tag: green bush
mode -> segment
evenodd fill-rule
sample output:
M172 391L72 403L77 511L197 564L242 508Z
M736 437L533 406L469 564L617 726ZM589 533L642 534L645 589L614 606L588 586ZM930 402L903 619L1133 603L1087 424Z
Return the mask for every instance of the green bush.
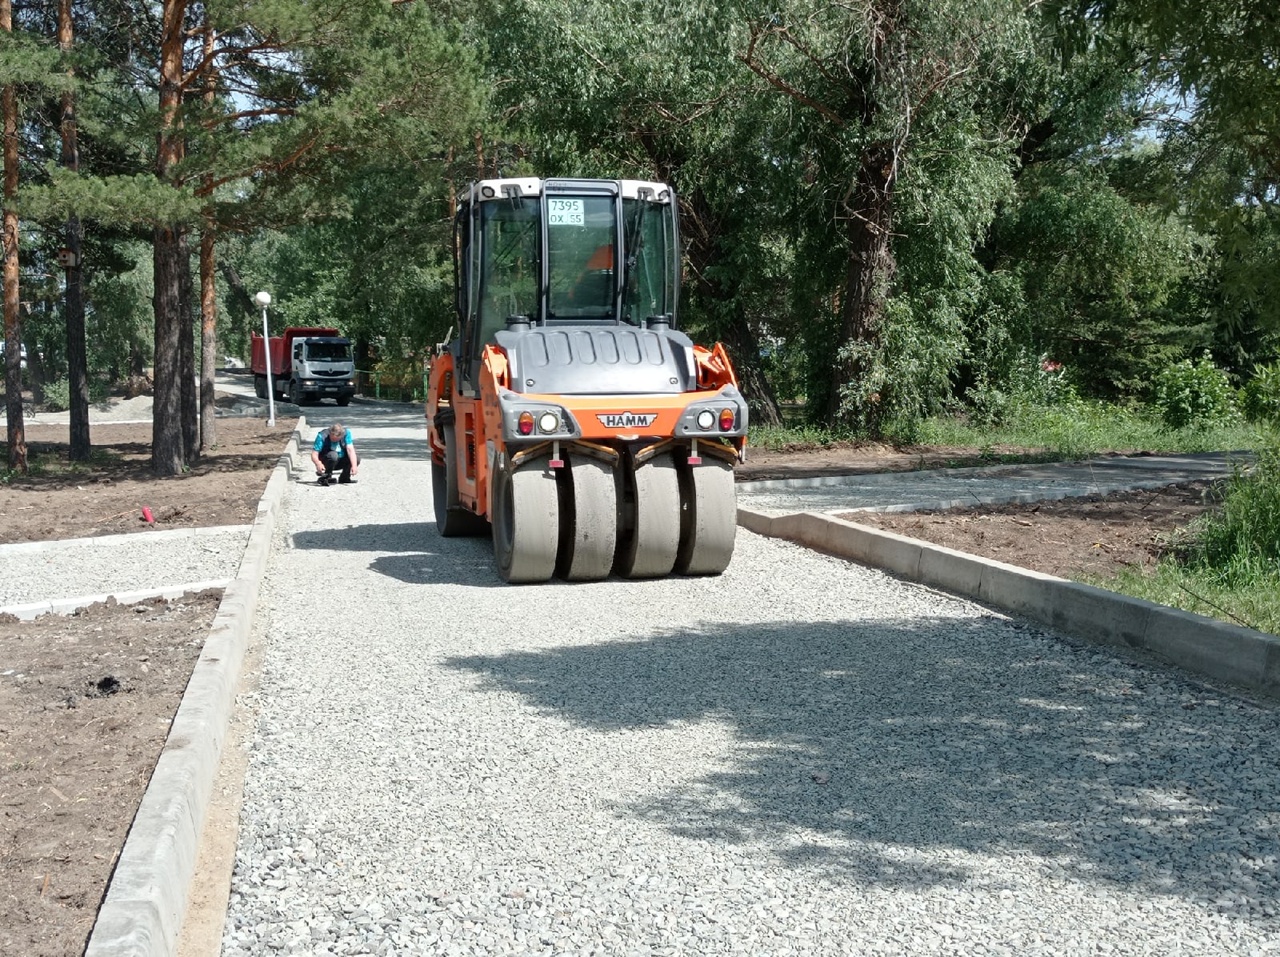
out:
M1228 582L1248 581L1258 576L1280 574L1280 444L1259 450L1255 466L1248 470L1237 469L1228 484L1220 513L1204 521L1198 528L1197 563L1211 570Z
M1240 408L1248 420L1255 423L1280 422L1280 361L1259 367L1254 376L1240 392Z
M42 406L43 410L49 412L59 412L68 410L70 406L70 389L69 380L63 378L46 383L43 390L44 400Z
M970 392L969 399L975 420L986 425L998 425L1043 412L1048 409L1074 406L1078 400L1078 395L1062 364L1044 355L1037 357L1020 348L1013 358L1000 381L984 380Z
M1165 424L1172 429L1180 429L1197 424L1226 425L1238 417L1232 388L1226 373L1215 366L1207 352L1194 362L1185 359L1163 370L1157 377L1155 388L1155 406Z

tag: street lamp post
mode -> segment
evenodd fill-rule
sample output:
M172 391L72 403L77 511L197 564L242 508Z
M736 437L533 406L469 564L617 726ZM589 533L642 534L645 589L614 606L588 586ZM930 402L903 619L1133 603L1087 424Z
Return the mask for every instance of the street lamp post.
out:
M275 427L274 387L273 383L267 308L271 302L271 295L265 291L260 291L254 296L254 300L262 309L263 344L267 381L267 392L269 415L267 423L268 427Z

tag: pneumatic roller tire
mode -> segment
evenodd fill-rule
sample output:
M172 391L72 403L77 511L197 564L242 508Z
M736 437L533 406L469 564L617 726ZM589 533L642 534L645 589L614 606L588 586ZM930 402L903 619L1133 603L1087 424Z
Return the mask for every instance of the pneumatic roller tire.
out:
M676 561L680 538L681 513L678 475L673 457L664 453L634 469L635 494L633 508L632 533L617 554L616 568L619 575L631 578L653 578L670 574Z
M543 457L531 461L513 470L502 471L495 476L492 509L493 542L500 575L509 583L541 582L550 579L555 571L560 529L560 507L555 474L549 467L548 459Z
M681 488L683 501L681 542L675 568L678 573L690 575L716 575L722 573L731 561L736 533L736 495L732 464L709 458L699 465L687 467L682 476Z
M457 482L457 465L453 436L444 434L445 463L442 467L433 461L431 470L433 497L433 506L437 530L442 537L462 537L486 534L487 524L483 518L469 511L461 505Z
M569 501L562 500L560 552L556 570L558 576L571 581L599 580L607 577L613 564L617 535L617 493L613 469L607 465L587 458L569 461L569 480L563 488L573 496Z

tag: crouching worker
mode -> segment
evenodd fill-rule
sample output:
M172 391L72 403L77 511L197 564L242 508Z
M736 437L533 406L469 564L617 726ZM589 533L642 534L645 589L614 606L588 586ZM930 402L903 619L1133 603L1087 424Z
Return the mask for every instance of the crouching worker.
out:
M334 480L334 472L340 473L337 482L344 484L353 482L358 472L358 458L351 432L343 424L335 422L328 428L317 433L311 455L320 485L330 485Z

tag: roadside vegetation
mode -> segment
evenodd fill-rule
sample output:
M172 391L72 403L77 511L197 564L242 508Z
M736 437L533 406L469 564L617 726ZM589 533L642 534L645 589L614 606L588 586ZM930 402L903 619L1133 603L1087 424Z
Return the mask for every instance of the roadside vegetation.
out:
M1266 446L1258 449L1254 466L1238 469L1222 489L1220 507L1183 529L1170 544L1169 553L1149 575L1129 570L1102 586L1138 597L1280 635L1280 442L1273 431Z
M1218 507L1180 531L1169 541L1167 553L1152 572L1130 570L1094 584L1137 597L1280 635L1280 365L1266 366L1240 390L1233 390L1225 373L1204 356L1175 364L1155 379L1147 402L1125 404L1083 399L1058 368L1046 369L1021 392L1002 397L999 415L985 418L970 411L936 416L922 423L907 444L973 450L982 462L1071 461L1106 452L1192 453L1210 451L1238 451L1249 454L1213 496ZM800 424L752 429L752 445L771 449L820 447L857 438Z

